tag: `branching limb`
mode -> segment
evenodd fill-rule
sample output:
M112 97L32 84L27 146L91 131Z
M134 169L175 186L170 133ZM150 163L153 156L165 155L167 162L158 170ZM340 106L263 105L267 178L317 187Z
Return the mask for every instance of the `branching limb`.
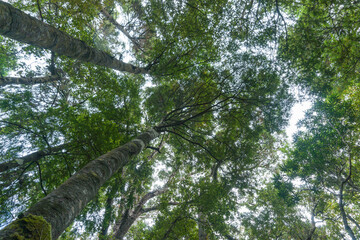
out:
M125 29L125 28L116 21L104 7L103 9L102 7L101 12L106 19L108 20L119 30L137 47L141 52L145 52L144 51L139 44Z
M282 19L284 23L286 36L286 44L288 41L288 35L287 24L285 20L285 19L281 13L280 9L279 8L279 4L278 0L275 1L276 5L276 11L278 14Z
M43 185L42 173L41 168L41 167L38 161L35 161L35 163L36 163L38 167L39 177L40 186L45 196L47 195L47 193Z

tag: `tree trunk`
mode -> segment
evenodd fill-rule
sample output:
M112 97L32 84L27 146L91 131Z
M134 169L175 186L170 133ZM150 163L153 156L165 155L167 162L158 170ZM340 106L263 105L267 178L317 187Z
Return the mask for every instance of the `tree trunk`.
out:
M114 235L114 239L121 240L122 240L125 235L128 231L132 225L139 216L141 216L142 212L137 212L139 213L135 213L124 216L122 216L121 221L115 224L115 228L117 228L117 230L115 234Z
M311 240L316 230L315 215L315 213L318 203L315 203L314 207L312 208L311 215L311 223L312 227L307 238L305 239L307 240ZM315 201L314 199L313 201Z
M20 158L15 161L5 162L0 164L0 173L8 170L11 169L37 161L46 156L51 154L62 150L70 146L70 144L69 143L65 143L45 150L40 150Z
M3 86L13 84L21 84L30 85L40 83L45 83L52 82L56 81L60 79L60 77L56 75L50 75L52 76L40 77L1 77L0 75L0 86Z
M339 194L339 205L340 211L344 226L346 232L348 233L352 240L356 240L354 233L348 223L346 213L344 208L343 197L343 190L345 182L343 182L340 187Z
M168 188L166 184L163 188L150 192L148 192L138 203L133 211L126 211L119 222L116 223L114 227L114 238L118 240L122 240L123 238L137 218L141 216L143 213L159 209L157 207L153 208L150 208L146 210L143 207L146 203L149 200L157 196L162 194L167 191Z
M99 238L100 239L106 239L106 234L107 236L108 229L110 225L112 212L113 197L109 196L107 199L105 206L105 208L104 219L102 223L102 227L100 231Z
M124 176L125 171L123 170L125 169L121 169L121 176L120 176L116 179L114 184L111 188L109 192L107 194L107 198L105 206L105 210L104 217L103 221L101 225L101 229L99 233L99 239L107 239L107 237L108 229L111 223L113 216L113 202L115 194L118 192L120 184Z
M101 186L114 174L121 168L128 163L130 159L140 153L144 147L148 145L150 141L156 138L159 134L153 128L148 131L143 133L133 140L107 153L92 161L56 189L25 212L24 217L20 219L26 221L26 217L33 216L39 216L44 218L46 222L50 224L52 239L57 239L64 230L72 223L75 218L87 204L90 201L96 196ZM20 236L19 239L22 237L28 240L29 236L37 239L38 233L41 229L34 228L28 229L22 229L23 226L18 221L14 221L8 226L0 231L0 239L11 239L11 236Z
M148 208L143 208L146 203L151 199L164 193L168 190L168 187L172 179L175 175L176 171L174 171L171 175L166 184L161 188L148 193L143 196L135 207L134 210L128 209L125 212L121 217L121 219L115 223L113 230L114 234L114 238L118 240L122 240L132 225L136 220L138 218L144 213L154 211L159 209L159 206L156 206ZM150 160L157 154L164 144L164 137L161 141L157 151L154 151L147 159ZM169 204L174 205L173 202Z
M208 236L205 226L206 226L207 218L206 220L206 215L202 214L204 213L199 212L198 215L198 230L199 240L208 240Z
M89 62L95 64L111 68L117 70L137 74L141 73L143 74L148 72L145 68L141 68L121 61L116 59L107 53L96 49L89 46L82 41L78 40L59 30L28 15L6 3L0 1L0 34L7 37L45 49L48 49L60 55L62 55L85 62Z

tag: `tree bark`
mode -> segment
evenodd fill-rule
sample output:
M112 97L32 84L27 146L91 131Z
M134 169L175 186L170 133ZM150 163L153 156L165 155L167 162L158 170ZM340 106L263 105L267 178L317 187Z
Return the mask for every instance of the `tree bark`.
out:
M60 79L60 77L56 75L50 75L52 76L38 77L1 77L0 75L0 86L3 86L13 84L21 84L30 85L40 83L45 83L52 82L56 81Z
M348 223L346 213L344 208L343 197L343 190L345 182L343 182L340 187L339 194L339 205L340 211L344 226L346 232L348 233L352 240L356 240L354 233Z
M107 53L91 47L82 41L74 38L63 32L26 14L7 3L0 1L0 34L7 37L45 49L48 49L60 55L62 55L85 62L89 62L94 64L103 66L117 70L137 74L144 74L149 72L145 68L141 68L121 61L116 59Z
M114 229L114 238L118 240L122 240L125 235L136 220L138 218L139 218L143 213L158 209L156 208L150 208L146 211L143 207L147 201L157 196L162 194L168 190L167 186L165 186L165 187L148 193L143 197L142 198L136 206L133 211L126 211L123 215L120 221L115 224Z
M5 162L0 164L0 173L3 172L7 171L11 169L37 161L46 156L51 154L62 150L70 146L70 144L69 143L65 143L45 150L40 150L38 151L22 157L15 161Z
M101 187L109 178L130 161L131 158L139 154L144 147L148 145L150 141L159 136L158 132L151 128L149 131L143 133L133 140L107 153L92 161L52 192L29 209L24 214L25 217L34 215L43 217L47 223L51 224L51 231L52 239L57 239L64 230L72 223L75 218L87 204L90 201L95 197ZM16 234L21 234L16 230L22 226L14 221L8 226L0 231L0 239L9 239ZM38 229L34 228L30 235L36 236Z

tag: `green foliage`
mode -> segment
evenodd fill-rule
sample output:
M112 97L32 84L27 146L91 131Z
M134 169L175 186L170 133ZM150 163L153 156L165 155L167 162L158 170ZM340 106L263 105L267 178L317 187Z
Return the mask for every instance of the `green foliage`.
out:
M7 75L9 71L15 68L17 62L16 51L14 47L15 43L11 41L4 38L0 36L0 77L5 76Z
M289 30L289 35L287 41L283 45L281 49L284 54L286 59L291 60L291 64L295 67L298 73L296 79L304 86L308 87L319 94L325 94L334 89L342 91L350 84L350 85L358 81L358 76L357 72L359 67L358 57L359 49L359 34L357 30L359 27L358 17L359 11L359 3L355 1L312 1L302 0L297 7L289 6L292 11L297 11L296 22Z
M357 205L359 176L358 151L359 108L358 79L359 39L358 2L337 0L327 1L242 1L210 1L206 0L168 1L153 0L105 1L43 1L30 2L18 0L13 2L14 6L86 43L120 58L125 57L140 66L146 66L150 73L146 76L136 76L115 72L106 68L83 63L30 46L17 45L9 40L0 38L0 75L15 74L27 76L58 74L61 78L58 82L28 86L7 86L1 89L0 106L0 143L1 163L11 161L29 153L66 143L71 143L65 149L1 173L0 180L1 227L58 186L93 159L128 141L142 131L151 127L163 135L105 183L94 200L85 207L72 226L66 230L61 239L94 238L111 239L120 221L130 215L138 218L127 234L127 239L199 239L199 230L204 229L209 239L230 239L238 237L246 239L321 239L342 238L343 233L337 194L342 194L346 212L355 220L350 224L353 229L360 219ZM295 136L294 147L280 154L283 147L281 132L286 124L294 98L291 91L296 86L317 94L316 102L301 124L306 129ZM43 66L32 69L23 62L23 55L45 60ZM123 26L121 31L99 12L104 8ZM146 200L142 199L160 186L166 187L162 193ZM315 224L315 218L323 221L324 225ZM241 207L248 209L240 214Z

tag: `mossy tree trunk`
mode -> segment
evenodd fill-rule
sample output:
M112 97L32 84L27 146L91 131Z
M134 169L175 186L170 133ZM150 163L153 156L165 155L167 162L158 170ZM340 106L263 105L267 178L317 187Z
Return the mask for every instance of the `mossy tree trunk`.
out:
M0 1L0 34L7 37L45 49L48 49L60 55L62 55L85 62L89 62L94 64L103 66L117 70L136 74L141 73L145 73L149 72L145 68L141 68L121 61L116 59L107 53L91 47L82 41L78 40L59 30L37 19L26 14L7 3Z
M24 214L25 218L29 216L41 216L50 224L52 239L57 239L64 230L73 222L75 218L87 204L90 201L94 198L103 184L114 174L126 164L128 163L130 159L140 153L144 147L148 145L150 141L156 138L159 134L155 130L151 129L143 133L133 140L107 153L92 161L52 192L29 209ZM11 239L10 236L16 234L21 234L21 231L13 231L18 228L16 220L7 227L0 231L0 239ZM27 239L31 236L36 236L38 229L34 229L33 233L27 233Z

